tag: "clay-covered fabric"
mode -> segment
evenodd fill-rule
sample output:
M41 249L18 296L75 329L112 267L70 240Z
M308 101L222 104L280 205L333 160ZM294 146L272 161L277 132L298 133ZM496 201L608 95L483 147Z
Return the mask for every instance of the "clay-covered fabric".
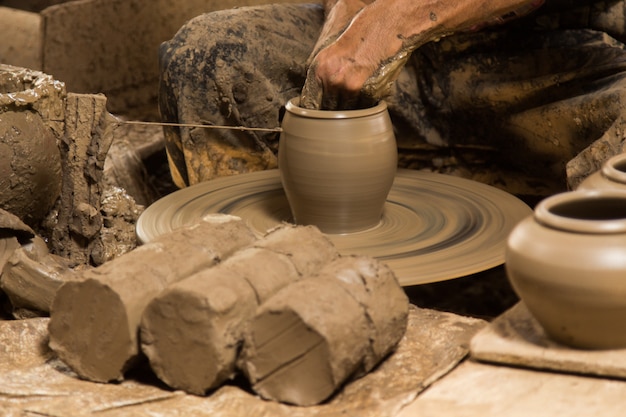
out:
M623 1L571 1L550 2L528 17L476 32L461 33L425 45L414 52L387 101L398 141L400 166L418 169L427 168L475 179L521 194L548 194L573 187L612 154L622 151L626 111L626 57ZM191 20L169 41L162 45L160 56L161 67L160 108L163 121L256 127L278 127L285 102L299 94L305 80L305 64L323 23L323 9L316 5L283 4L240 8L210 13ZM167 128L165 132L172 176L180 187L217 177L277 167L278 133L190 128Z

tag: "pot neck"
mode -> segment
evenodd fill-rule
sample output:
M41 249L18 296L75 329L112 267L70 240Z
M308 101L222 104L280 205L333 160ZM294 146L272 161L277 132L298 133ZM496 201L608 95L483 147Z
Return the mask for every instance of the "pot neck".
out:
M540 202L535 209L534 214L535 220L544 225L552 228L575 233L603 234L626 233L626 193L617 191L576 191L554 195Z
M299 98L296 97L288 101L285 107L286 111L292 114L303 117L319 119L350 119L371 116L383 112L387 110L387 106L386 102L382 101L375 106L369 108L352 110L320 110L303 108L298 106L299 102Z
M626 153L624 154L620 154L613 157L606 161L601 170L602 175L609 180L623 184L626 184Z

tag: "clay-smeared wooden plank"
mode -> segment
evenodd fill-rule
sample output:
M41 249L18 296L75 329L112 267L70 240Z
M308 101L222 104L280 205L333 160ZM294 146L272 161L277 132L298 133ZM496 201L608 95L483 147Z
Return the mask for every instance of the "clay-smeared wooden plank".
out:
M169 285L205 268L211 267L236 251L256 241L256 236L242 220L233 216L213 215L205 217L203 221L193 226L178 229L103 265L83 272L81 281L65 283L60 287L52 304L50 326L50 346L80 377L98 382L105 382L123 379L124 372L132 365L139 353L138 332L142 313L149 302Z
M106 97L99 95L75 94L69 93L65 101L65 125L60 147L63 170L61 195L53 208L57 213L51 232L50 246L52 252L71 261L73 266L99 265L102 251L102 243L100 233L104 221L100 212L103 185L102 179L104 162L112 141L112 117L106 110Z

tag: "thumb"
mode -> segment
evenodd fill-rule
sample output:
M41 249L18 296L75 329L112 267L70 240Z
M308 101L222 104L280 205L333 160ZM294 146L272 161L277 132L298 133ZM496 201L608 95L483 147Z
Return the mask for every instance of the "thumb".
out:
M316 66L315 64L308 68L306 80L300 95L300 102L298 106L309 109L320 109L323 95L323 87L316 75Z

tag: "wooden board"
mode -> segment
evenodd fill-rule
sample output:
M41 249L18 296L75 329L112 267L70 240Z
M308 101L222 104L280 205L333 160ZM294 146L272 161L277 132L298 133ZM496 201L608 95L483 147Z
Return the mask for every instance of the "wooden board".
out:
M519 302L474 336L470 348L472 357L477 360L515 366L519 366L563 372L620 378L626 378L626 349L604 350L589 350L573 349L555 342L548 338L540 324L532 316L523 303Z
M212 417L268 416L279 417L294 417L352 415L378 417L393 416L427 387L446 374L467 356L470 338L486 325L485 321L411 306L408 329L397 350L372 372L364 377L348 384L342 391L326 404L312 407L293 407L261 400L247 390L233 384L224 386L209 396L200 397L166 389L147 371L119 384L99 384L77 379L53 354L47 347L47 319L43 318L17 321L0 321L0 397L0 415L36 414L51 417L72 417L76 416L121 417L142 415Z
M622 381L547 372L478 363L469 359L423 393L412 403L400 412L397 417L555 417L588 417L592 416L613 417L623 417L626 409L626 382Z

